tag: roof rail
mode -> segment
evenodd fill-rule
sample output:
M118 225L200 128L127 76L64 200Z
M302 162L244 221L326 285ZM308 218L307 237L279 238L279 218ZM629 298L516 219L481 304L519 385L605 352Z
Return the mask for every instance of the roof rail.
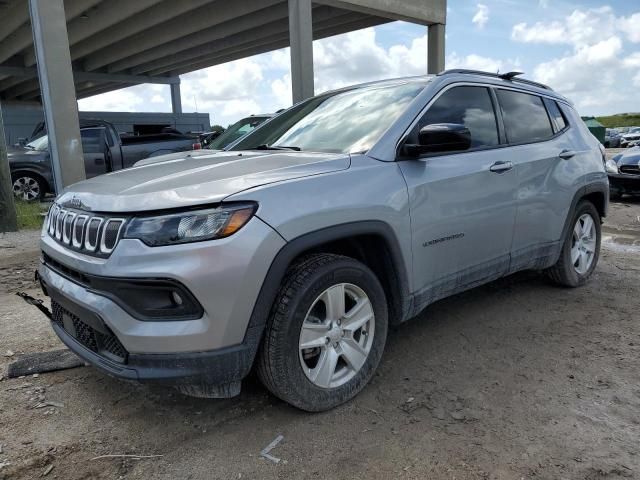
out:
M458 74L462 74L479 75L502 79L505 80L527 84L552 91L551 87L544 84L529 80L520 78L516 78L516 75L522 74L522 72L510 72L502 74L498 73L493 73L484 71L467 69L452 69L446 70L437 75Z

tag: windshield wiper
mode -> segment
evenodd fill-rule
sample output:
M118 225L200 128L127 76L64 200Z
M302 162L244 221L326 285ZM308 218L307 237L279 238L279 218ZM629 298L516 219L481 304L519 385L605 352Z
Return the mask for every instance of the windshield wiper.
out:
M254 148L254 150L286 150L301 151L301 148L296 146L276 146L264 144L262 144Z

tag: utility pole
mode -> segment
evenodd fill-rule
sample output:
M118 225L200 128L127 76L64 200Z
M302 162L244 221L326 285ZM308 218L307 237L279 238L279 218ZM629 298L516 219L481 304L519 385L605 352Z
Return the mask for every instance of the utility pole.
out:
M0 232L17 231L17 216L12 188L10 169L8 159L2 113L2 109L0 105Z

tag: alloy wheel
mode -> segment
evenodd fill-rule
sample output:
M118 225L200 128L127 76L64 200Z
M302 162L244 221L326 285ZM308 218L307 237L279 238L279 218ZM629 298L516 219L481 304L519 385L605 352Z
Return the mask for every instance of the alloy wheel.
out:
M348 382L358 373L367 360L373 344L375 321L372 304L365 292L354 284L342 283L330 287L318 296L307 313L302 326L299 339L299 356L302 368L308 379L315 385L322 388L336 388Z
M31 201L39 198L40 194L40 185L38 181L31 177L25 176L16 178L13 184L13 192L16 197L26 201Z
M597 235L595 223L591 215L586 213L579 217L574 226L572 238L571 261L577 274L584 275L591 268L595 255Z

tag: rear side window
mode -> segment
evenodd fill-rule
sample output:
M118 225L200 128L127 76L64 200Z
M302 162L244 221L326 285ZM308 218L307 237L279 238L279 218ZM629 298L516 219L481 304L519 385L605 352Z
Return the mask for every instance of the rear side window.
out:
M554 134L550 120L542 100L539 96L507 90L498 89L497 94L502 112L508 142L513 144L524 143L530 143L544 140L550 138Z
M416 137L419 129L427 125L443 123L450 123L466 125L471 134L471 148L477 147L498 145L499 141L496 118L489 91L486 87L453 87L441 95L431 106L420 121L415 132Z
M556 133L561 131L565 129L567 125L566 119L565 118L557 103L555 101L548 99L544 99L544 101L548 111Z

